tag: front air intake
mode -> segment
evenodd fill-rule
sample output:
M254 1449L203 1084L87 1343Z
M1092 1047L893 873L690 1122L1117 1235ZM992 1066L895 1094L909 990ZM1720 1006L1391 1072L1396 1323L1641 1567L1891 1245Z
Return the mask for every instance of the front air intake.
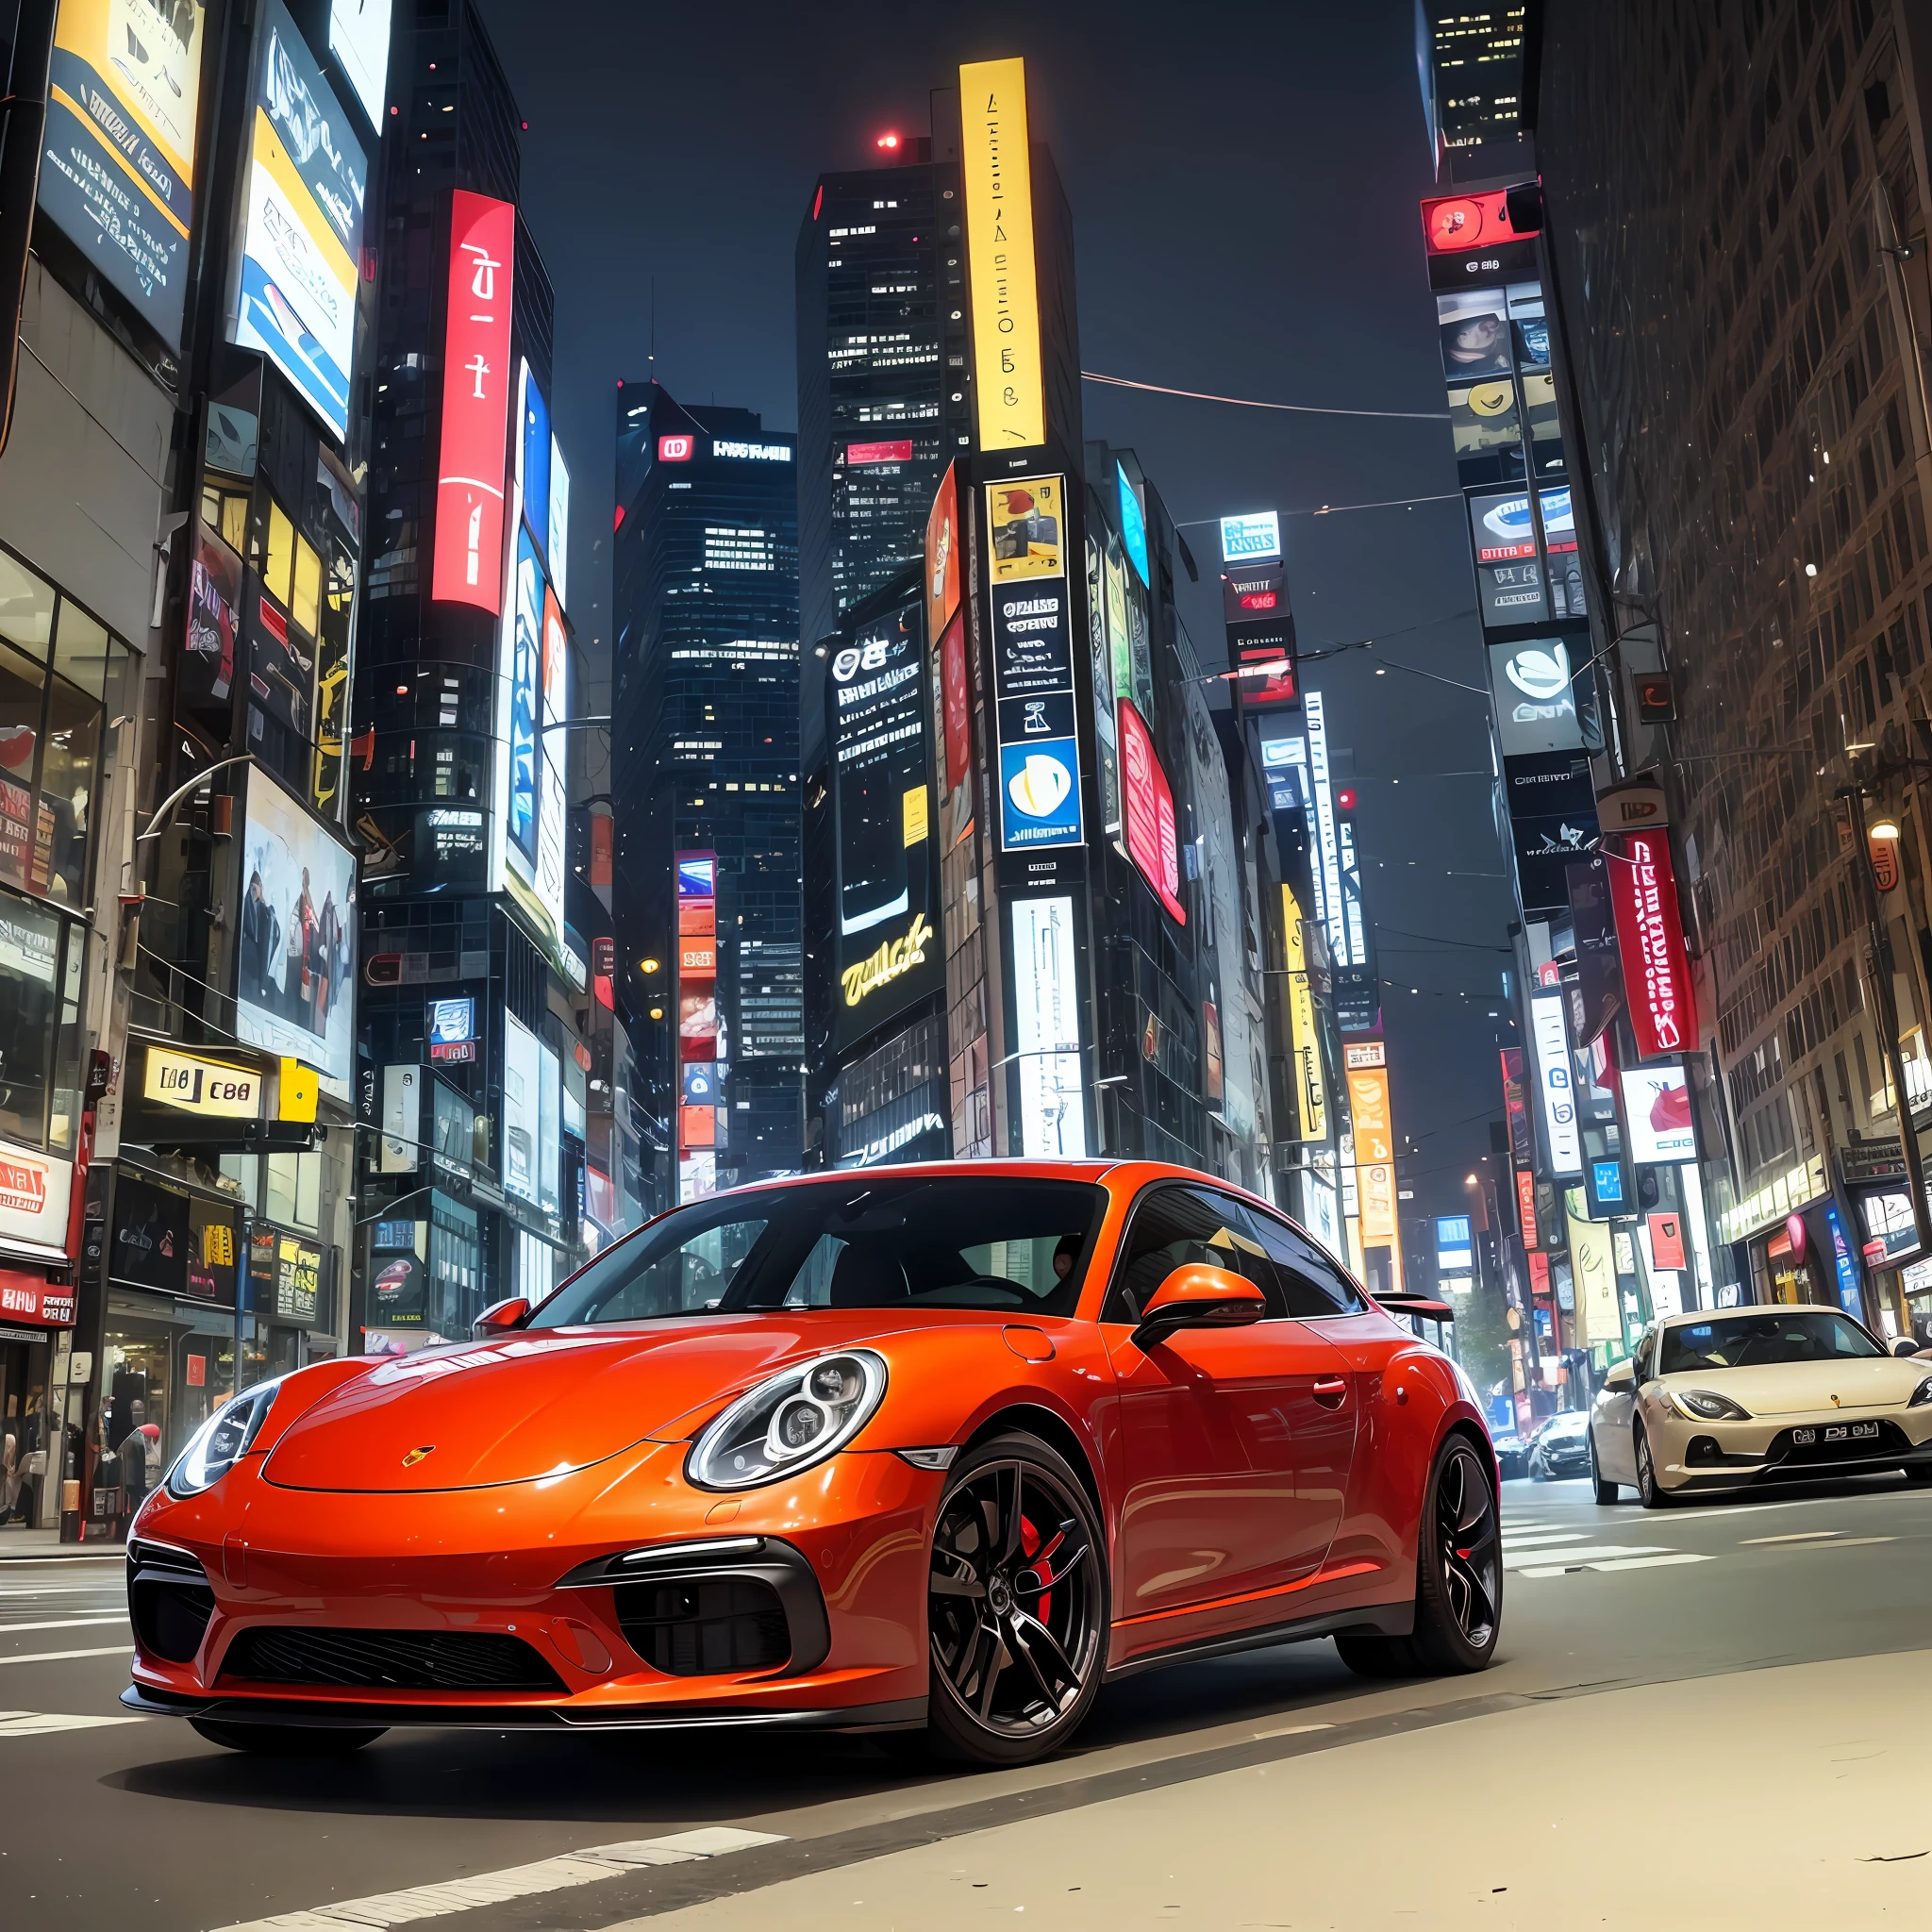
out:
M221 1678L341 1688L393 1690L561 1692L566 1687L533 1646L517 1637L496 1633L397 1631L297 1626L258 1625L241 1632L229 1648L222 1663Z
M626 1641L648 1664L666 1674L691 1676L770 1671L784 1665L792 1648L785 1611L775 1589L762 1579L742 1576L623 1584L613 1591L617 1617Z

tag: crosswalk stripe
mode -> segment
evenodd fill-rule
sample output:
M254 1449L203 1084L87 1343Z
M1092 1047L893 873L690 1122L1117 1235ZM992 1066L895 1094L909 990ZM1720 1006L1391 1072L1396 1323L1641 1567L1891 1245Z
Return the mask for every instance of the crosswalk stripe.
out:
M1575 1570L1588 1569L1601 1574L1713 1561L1712 1557L1700 1553L1676 1552L1640 1555L1571 1565L1557 1565L1521 1569L1515 1573L1519 1576L1541 1578L1562 1576Z
M781 1841L784 1836L729 1827L707 1827L656 1839L613 1843L562 1855L523 1866L292 1911L225 1928L225 1932L343 1932L346 1926L387 1927L601 1881L639 1868L682 1863Z
M1504 1531L1503 1541L1506 1548L1524 1548L1544 1546L1557 1543L1586 1541L1593 1532L1577 1530L1526 1533Z
M95 1627L108 1624L126 1624L128 1620L125 1610L86 1614L71 1618L52 1621L12 1623L0 1620L0 1637L22 1632Z
M36 1736L60 1731L110 1726L146 1722L143 1718L133 1714L97 1715L42 1713L22 1711L0 1711L0 1739Z
M1513 1557L1506 1547L1503 1559L1506 1570L1523 1569L1525 1565L1546 1562L1555 1557L1564 1564L1574 1564L1658 1554L1668 1551L1669 1546L1653 1545L1632 1546L1597 1544L1549 1551L1529 1551Z
M40 1663L62 1660L132 1655L132 1644L118 1644L103 1648L74 1649L18 1655L0 1655L0 1666Z

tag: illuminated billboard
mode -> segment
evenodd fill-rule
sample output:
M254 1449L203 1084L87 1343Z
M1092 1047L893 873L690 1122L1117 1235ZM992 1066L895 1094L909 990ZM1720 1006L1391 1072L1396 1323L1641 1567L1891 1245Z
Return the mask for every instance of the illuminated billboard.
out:
M250 156L245 187L244 228L230 305L230 338L238 346L262 352L282 373L339 440L346 438L367 172L365 152L281 0L264 0L256 60Z
M1220 519L1220 535L1223 561L1228 564L1243 564L1280 558L1282 554L1278 514L1273 509L1245 515L1226 516Z
M1186 911L1178 898L1179 870L1176 819L1171 789L1145 723L1132 703L1123 698L1119 703L1117 720L1124 830L1129 858L1176 922L1186 925Z
M559 1057L511 1013L506 1010L502 1078L502 1142L499 1166L504 1189L553 1214L560 1207Z
M1033 447L1045 441L1045 416L1024 60L1014 58L962 64L959 73L962 177L966 205L966 237L972 297L974 383L979 448L1003 450Z
M560 446L553 433L550 449L546 555L557 597L565 609L569 608L568 581L570 475Z
M1574 1068L1566 1031L1563 996L1558 991L1533 994L1530 1000L1532 1045L1551 1172L1557 1176L1580 1175L1582 1171L1581 1144L1576 1114Z
M1505 758L1582 749L1584 740L1573 687L1573 675L1568 644L1561 639L1541 639L1489 646L1491 678L1500 748Z
M679 1203L689 1202L715 1191L717 1184L716 1150L721 1141L721 1124L728 1121L724 1088L727 1042L720 1026L716 997L716 855L709 850L689 850L675 854L675 899L679 947L676 990L680 1093L675 1140L677 1152Z
M1389 1077L1386 1066L1346 1071L1357 1168L1361 1238L1364 1244L1393 1244L1398 1241L1392 1122Z
M195 174L198 105L206 8L195 0L158 9L139 0L61 0L50 66L38 204L82 251L92 267L172 348L180 348Z
M1152 585L1144 514L1139 491L1118 460L1116 466L1117 497L1123 547L1142 586Z
M862 630L834 653L827 668L827 737L832 759L838 906L836 1036L841 1049L944 986L944 967L931 857L926 739L930 707L918 603L910 600Z
M1634 1164L1672 1164L1696 1160L1697 1151L1688 1074L1681 1064L1673 1062L1623 1071L1621 1080L1628 1157Z
M328 43L370 124L380 132L391 42L392 0L329 0Z
M1300 906L1291 886L1281 888L1293 1085L1301 1141L1324 1141L1328 1139L1326 1090L1307 957L1307 947Z
M1084 839L1075 717L1070 598L1065 568L1064 480L1058 476L1014 479L987 489L1001 843L1003 852L1079 846Z
M1022 1152L1028 1158L1085 1158L1087 1150L1074 901L1068 897L1016 899L1012 906L1015 1052L1019 1085Z
M548 564L548 518L552 438L549 408L526 358L519 363L520 429L516 449L516 480L521 492L523 512Z
M242 897L235 985L236 1034L241 1041L316 1066L331 1097L348 1100L354 1051L353 982L356 928L356 859L258 766L248 773L242 841Z
M494 614L502 612L505 483L510 395L510 329L516 212L513 205L457 189L452 201L434 552L431 596L437 602L462 602Z

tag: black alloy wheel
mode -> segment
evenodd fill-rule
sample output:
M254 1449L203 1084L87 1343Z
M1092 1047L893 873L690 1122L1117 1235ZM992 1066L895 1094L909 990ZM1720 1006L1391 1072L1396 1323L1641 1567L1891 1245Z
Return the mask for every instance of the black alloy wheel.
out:
M1601 1506L1614 1505L1619 1499L1619 1484L1607 1481L1601 1474L1592 1424L1587 1427L1586 1433L1589 1448L1589 1471L1594 1492L1594 1501Z
M1109 1603L1104 1541L1094 1510L1077 1475L1052 1448L1031 1437L1009 1433L991 1440L958 1458L937 1514L927 1591L930 1647L929 1740L942 1755L973 1763L1006 1766L1029 1762L1064 1743L1084 1719L1099 1690L1105 1662Z
M1658 1483L1647 1433L1641 1422L1636 1424L1634 1447L1638 1496L1642 1507L1651 1509L1664 1508L1671 1500Z
M1499 1636L1503 1576L1501 1543L1494 1488L1481 1459L1466 1437L1451 1436L1439 1452L1426 1488L1418 1539L1417 1590L1413 1633L1401 1639L1357 1632L1337 1636L1337 1648L1344 1663L1358 1674L1374 1677L1461 1674L1488 1668Z
M382 1737L385 1727L341 1727L235 1723L195 1718L189 1720L192 1728L209 1742L248 1754L284 1757L327 1757L347 1756Z

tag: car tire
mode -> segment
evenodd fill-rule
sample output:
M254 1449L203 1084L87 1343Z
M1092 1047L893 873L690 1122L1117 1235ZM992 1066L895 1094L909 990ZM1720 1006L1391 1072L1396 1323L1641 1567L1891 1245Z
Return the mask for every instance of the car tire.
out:
M957 1458L935 1517L930 1557L927 1610L929 1671L927 1740L936 1756L986 1767L1024 1766L1065 1745L1080 1727L1097 1697L1107 1662L1111 1601L1104 1533L1081 1478L1055 1448L1017 1431L991 1438Z
M1589 1448L1590 1476L1593 1489L1595 1502L1601 1506L1614 1505L1618 1500L1620 1491L1618 1484L1605 1480L1601 1474L1592 1426L1586 1431Z
M1906 1465L1905 1473L1908 1482L1920 1486L1932 1485L1932 1464Z
M1646 1432L1640 1422L1635 1427L1634 1445L1638 1498L1642 1507L1648 1509L1658 1509L1668 1507L1672 1499L1657 1482L1653 1457Z
M193 1731L212 1743L247 1754L283 1757L322 1757L348 1756L382 1737L385 1727L338 1727L235 1723L195 1718L188 1720Z
M1335 1640L1342 1661L1357 1674L1374 1678L1462 1674L1486 1669L1492 1659L1499 1631L1504 1574L1496 1492L1478 1455L1466 1438L1453 1434L1439 1450L1425 1488L1418 1541L1417 1581L1413 1630L1407 1638L1346 1632Z

